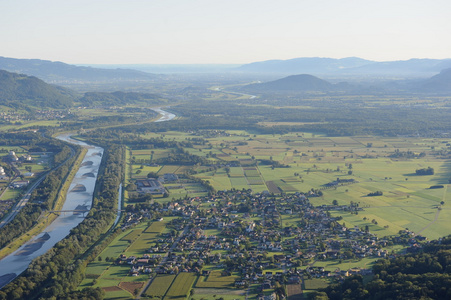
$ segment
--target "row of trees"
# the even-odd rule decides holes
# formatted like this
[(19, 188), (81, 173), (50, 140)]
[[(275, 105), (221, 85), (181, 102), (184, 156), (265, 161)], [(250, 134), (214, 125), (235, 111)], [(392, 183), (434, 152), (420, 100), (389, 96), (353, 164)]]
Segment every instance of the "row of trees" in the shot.
[(434, 175), (434, 169), (432, 167), (428, 167), (428, 168), (417, 169), (415, 172), (416, 175)]
[(43, 181), (32, 193), (28, 203), (16, 216), (12, 221), (0, 229), (0, 248), (4, 247), (36, 225), (39, 217), (42, 211), (50, 209), (55, 205), (58, 195), (60, 189), (64, 183), (64, 178), (66, 178), (73, 166), (77, 157), (81, 150), (80, 148), (76, 148), (76, 154), (71, 158), (72, 149), (66, 145), (62, 145), (62, 150), (54, 156), (55, 158), (54, 162), (58, 165), (62, 163), (62, 165), (48, 173)]
[(125, 147), (118, 145), (109, 145), (105, 150), (101, 167), (97, 181), (95, 195), (92, 207), (87, 217), (76, 227), (72, 230), (69, 236), (59, 242), (49, 251), (32, 262), (27, 270), (15, 280), (0, 291), (0, 299), (100, 299), (103, 292), (99, 289), (89, 288), (79, 292), (75, 291), (83, 278), (86, 265), (91, 260), (101, 251), (100, 247), (92, 248), (88, 255), (86, 251), (111, 227), (116, 216), (116, 208), (118, 196), (118, 186), (122, 182), (124, 171), (124, 165)]
[(312, 296), (313, 299), (330, 299), (334, 300), (351, 299), (444, 299), (451, 299), (451, 235), (439, 241), (434, 241), (424, 247), (423, 251), (390, 259), (381, 259), (374, 265), (373, 270), (374, 276), (371, 281), (364, 283), (362, 276), (353, 276), (348, 278), (341, 284), (332, 285), (325, 289), (323, 293), (317, 293)]

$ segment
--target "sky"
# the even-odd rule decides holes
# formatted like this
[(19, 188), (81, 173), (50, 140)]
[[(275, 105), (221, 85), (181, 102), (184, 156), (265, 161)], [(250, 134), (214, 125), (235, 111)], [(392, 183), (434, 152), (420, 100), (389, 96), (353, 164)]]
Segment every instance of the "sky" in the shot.
[(288, 59), (300, 57), (322, 57), (341, 58), (353, 56), (378, 61), (406, 60), (412, 58), (451, 58), (451, 1), (447, 0), (279, 0), (58, 0), (0, 0), (0, 56), (18, 58), (33, 58), (77, 64), (240, 64), (275, 59)]

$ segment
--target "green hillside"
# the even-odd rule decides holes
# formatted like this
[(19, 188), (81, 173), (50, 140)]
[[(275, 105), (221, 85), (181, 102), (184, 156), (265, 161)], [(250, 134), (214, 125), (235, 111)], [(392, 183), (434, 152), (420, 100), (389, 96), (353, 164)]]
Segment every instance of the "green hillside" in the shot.
[(57, 86), (50, 85), (35, 77), (31, 77), (26, 75), (8, 72), (0, 69), (0, 104), (12, 106), (19, 104), (24, 104), (41, 108), (62, 108), (71, 107), (76, 96), (74, 92)]

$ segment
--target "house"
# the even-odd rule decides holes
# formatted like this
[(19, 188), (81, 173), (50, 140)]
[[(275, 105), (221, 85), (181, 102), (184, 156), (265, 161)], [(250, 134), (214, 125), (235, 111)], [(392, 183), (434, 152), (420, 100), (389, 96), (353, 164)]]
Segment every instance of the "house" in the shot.
[(24, 181), (15, 181), (10, 184), (10, 187), (15, 189), (22, 188), (28, 186), (29, 182), (28, 180)]

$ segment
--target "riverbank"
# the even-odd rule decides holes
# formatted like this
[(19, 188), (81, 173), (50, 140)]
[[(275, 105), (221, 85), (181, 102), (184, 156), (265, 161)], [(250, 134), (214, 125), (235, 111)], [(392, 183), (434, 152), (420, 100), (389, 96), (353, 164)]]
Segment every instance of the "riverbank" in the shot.
[[(28, 266), (33, 259), (45, 253), (57, 243), (69, 234), (71, 230), (81, 222), (84, 218), (77, 209), (77, 207), (85, 207), (86, 213), (91, 206), (93, 193), (97, 177), (98, 169), (102, 160), (103, 148), (92, 146), (82, 142), (73, 140), (67, 135), (60, 135), (58, 138), (83, 147), (65, 180), (59, 191), (52, 210), (42, 214), (38, 225), (8, 246), (3, 249), (4, 253), (11, 253), (0, 259), (0, 276), (2, 284), (0, 288), (11, 280), (11, 274), (14, 275), (13, 279), (27, 269)], [(76, 186), (81, 184), (87, 189), (83, 192), (73, 191)], [(96, 176), (83, 176), (88, 173), (92, 173)]]
[[(40, 219), (36, 225), (30, 230), (15, 240), (11, 243), (0, 250), (0, 260), (17, 250), (22, 246), (27, 243), (32, 239), (37, 237), (42, 231), (58, 217), (58, 214), (51, 214), (45, 215), (41, 215)], [(72, 181), (82, 161), (86, 154), (87, 150), (83, 148), (73, 165), (72, 169), (66, 178), (64, 183), (59, 192), (55, 206), (52, 210), (61, 210), (69, 188)]]

